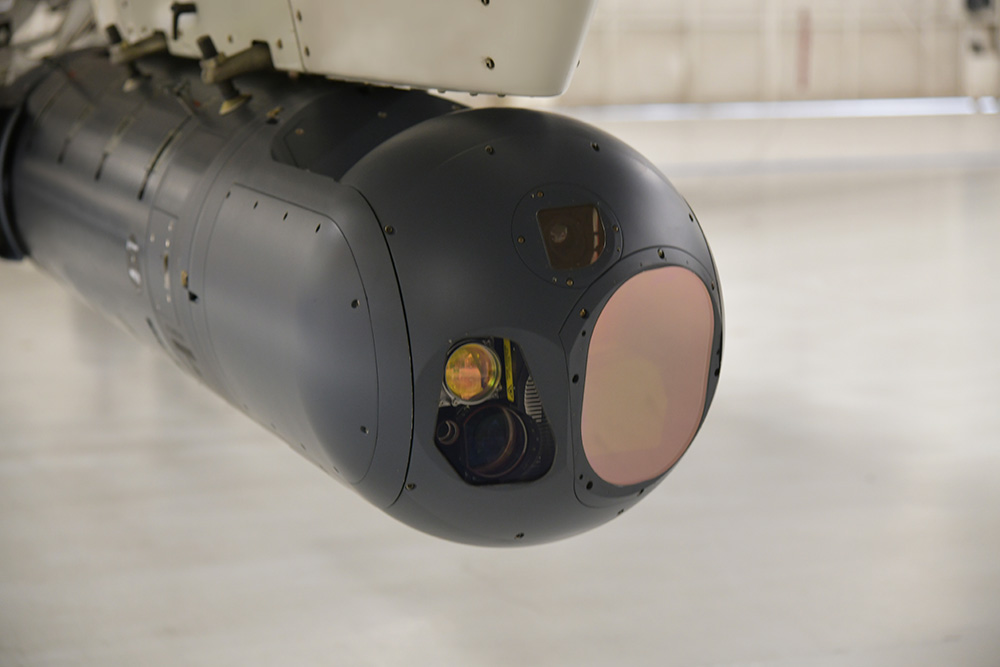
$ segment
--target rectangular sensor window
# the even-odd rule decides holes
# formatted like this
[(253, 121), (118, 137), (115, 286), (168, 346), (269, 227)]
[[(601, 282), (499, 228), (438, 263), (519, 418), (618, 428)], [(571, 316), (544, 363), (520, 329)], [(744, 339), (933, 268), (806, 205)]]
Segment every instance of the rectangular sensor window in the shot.
[(598, 260), (605, 248), (606, 238), (604, 226), (597, 208), (592, 205), (581, 205), (540, 210), (537, 214), (537, 220), (549, 263), (552, 269), (561, 271), (586, 268)]

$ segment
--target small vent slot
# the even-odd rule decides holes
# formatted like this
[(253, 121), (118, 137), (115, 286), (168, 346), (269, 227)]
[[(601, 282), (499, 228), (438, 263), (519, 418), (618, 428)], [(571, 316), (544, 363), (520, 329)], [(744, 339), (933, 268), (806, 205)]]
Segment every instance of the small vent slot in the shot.
[(524, 404), (525, 412), (537, 423), (545, 423), (545, 417), (537, 387), (532, 377), (529, 377), (525, 385), (524, 394)]

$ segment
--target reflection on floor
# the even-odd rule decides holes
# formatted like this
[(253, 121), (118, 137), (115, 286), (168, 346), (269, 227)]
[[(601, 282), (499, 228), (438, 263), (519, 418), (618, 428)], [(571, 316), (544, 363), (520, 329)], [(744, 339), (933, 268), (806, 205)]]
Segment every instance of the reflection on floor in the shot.
[(907, 119), (911, 139), (889, 119), (870, 120), (639, 123), (607, 125), (663, 166), (698, 214), (717, 256), (727, 303), (727, 350), (719, 394), (695, 446), (666, 483), (619, 520), (584, 536), (541, 548), (497, 551), (457, 546), (425, 537), (382, 515), (180, 372), (154, 350), (143, 349), (29, 265), (0, 265), (0, 665), (507, 665), (511, 664), (743, 666), (996, 665), (1000, 648), (1000, 370), (1000, 131), (995, 117)]

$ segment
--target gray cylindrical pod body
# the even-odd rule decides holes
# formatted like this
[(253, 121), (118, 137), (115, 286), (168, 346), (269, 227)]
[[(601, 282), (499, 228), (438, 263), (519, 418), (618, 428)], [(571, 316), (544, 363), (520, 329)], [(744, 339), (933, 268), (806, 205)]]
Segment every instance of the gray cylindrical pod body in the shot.
[[(110, 65), (102, 53), (90, 50), (58, 60), (32, 74), (7, 161), (12, 217), (31, 259), (139, 338), (160, 345), (176, 363), (323, 468), (384, 508), (393, 502), (403, 485), (410, 434), (412, 397), (405, 321), (391, 262), (376, 219), (359, 192), (308, 170), (315, 145), (342, 143), (357, 153), (368, 149), (355, 138), (368, 130), (367, 142), (379, 141), (378, 114), (410, 100), (396, 91), (373, 91), (321, 81), (291, 82), (279, 76), (248, 77), (254, 98), (246, 108), (220, 118), (218, 92), (200, 82), (197, 67), (183, 61), (146, 59), (139, 67), (149, 76), (137, 91), (123, 92), (127, 70)], [(452, 107), (421, 95), (414, 120)], [(350, 109), (322, 128), (314, 121), (333, 106)]]

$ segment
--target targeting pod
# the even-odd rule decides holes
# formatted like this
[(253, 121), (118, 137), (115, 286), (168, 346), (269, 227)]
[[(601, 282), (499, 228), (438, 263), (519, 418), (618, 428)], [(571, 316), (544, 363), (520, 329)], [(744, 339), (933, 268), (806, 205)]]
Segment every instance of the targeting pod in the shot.
[(33, 74), (20, 99), (21, 120), (5, 124), (3, 162), (5, 247), (21, 250), (139, 338), (159, 347), (179, 365), (316, 464), (391, 515), (422, 531), (461, 542), (489, 545), (537, 544), (587, 530), (622, 513), (665, 477), (692, 443), (714, 396), (722, 358), (723, 305), (714, 261), (694, 213), (659, 171), (627, 145), (595, 128), (557, 115), (514, 109), (470, 110), (426, 94), (260, 72), (239, 77), (247, 102), (220, 117), (221, 92), (201, 81), (197, 67), (162, 54), (139, 60), (140, 82), (98, 50), (55, 58)]

